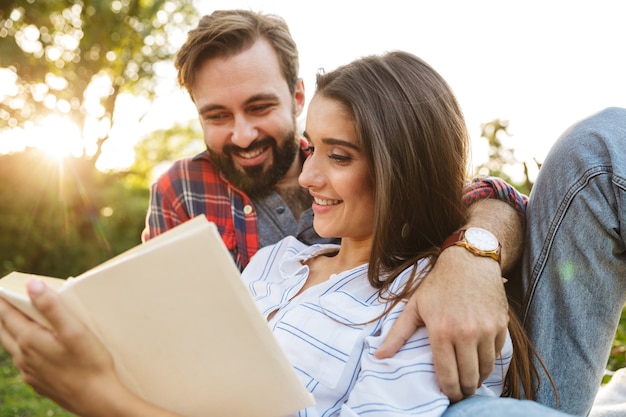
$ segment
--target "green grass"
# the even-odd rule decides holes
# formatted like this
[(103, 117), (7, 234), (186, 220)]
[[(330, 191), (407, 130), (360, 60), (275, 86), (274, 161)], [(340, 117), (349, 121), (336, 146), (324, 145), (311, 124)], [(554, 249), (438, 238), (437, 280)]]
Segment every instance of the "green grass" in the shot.
[(74, 415), (62, 409), (51, 401), (40, 396), (33, 391), (29, 386), (22, 382), (20, 375), (6, 352), (0, 348), (0, 416), (5, 417), (69, 417)]

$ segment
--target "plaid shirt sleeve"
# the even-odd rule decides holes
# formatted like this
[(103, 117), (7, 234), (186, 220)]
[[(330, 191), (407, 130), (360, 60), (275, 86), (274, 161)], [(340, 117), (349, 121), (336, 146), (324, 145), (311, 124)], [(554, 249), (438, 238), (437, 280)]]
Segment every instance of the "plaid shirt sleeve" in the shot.
[(184, 205), (180, 204), (179, 197), (173, 186), (173, 182), (181, 180), (178, 175), (179, 171), (173, 168), (163, 175), (151, 186), (150, 199), (145, 228), (142, 233), (142, 241), (144, 242), (190, 219), (189, 215), (184, 209)]
[(516, 210), (524, 226), (526, 222), (526, 206), (528, 201), (528, 197), (520, 193), (511, 185), (499, 178), (495, 177), (482, 177), (480, 178), (475, 178), (468, 182), (465, 188), (465, 192), (463, 197), (463, 201), (468, 207), (476, 201), (486, 198), (495, 198), (507, 203)]

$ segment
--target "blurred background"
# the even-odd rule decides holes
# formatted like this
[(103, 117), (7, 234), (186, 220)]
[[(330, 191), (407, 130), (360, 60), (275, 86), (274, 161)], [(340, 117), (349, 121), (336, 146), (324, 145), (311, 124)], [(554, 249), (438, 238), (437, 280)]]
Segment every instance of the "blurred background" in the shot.
[[(245, 8), (284, 16), (300, 49), (301, 73), (309, 99), (314, 91), (314, 77), (319, 68), (330, 70), (357, 57), (401, 48), (424, 58), (448, 80), (464, 109), (474, 148), (468, 175), (498, 175), (528, 194), (550, 144), (571, 124), (608, 106), (626, 107), (626, 62), (624, 51), (626, 3), (616, 0), (532, 0), (521, 2), (443, 0), (439, 1), (365, 0), (330, 1), (232, 0), (198, 1), (170, 0), (2, 0), (0, 7), (0, 277), (14, 270), (59, 277), (75, 276), (140, 242), (151, 183), (175, 159), (193, 155), (204, 149), (195, 109), (186, 93), (177, 86), (172, 57), (200, 16), (222, 8)], [(48, 401), (40, 399), (23, 383), (5, 353), (0, 351), (0, 416), (39, 416), (68, 415)], [(623, 367), (626, 328), (622, 320), (607, 368)]]

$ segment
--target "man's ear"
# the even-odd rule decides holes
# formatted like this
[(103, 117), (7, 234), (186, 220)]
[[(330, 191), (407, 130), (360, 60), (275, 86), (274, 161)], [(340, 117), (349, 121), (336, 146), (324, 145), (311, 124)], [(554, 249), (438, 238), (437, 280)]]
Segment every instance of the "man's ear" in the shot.
[(305, 93), (304, 82), (302, 78), (299, 78), (296, 84), (294, 94), (295, 112), (295, 116), (298, 117), (301, 115), (304, 108), (305, 102)]

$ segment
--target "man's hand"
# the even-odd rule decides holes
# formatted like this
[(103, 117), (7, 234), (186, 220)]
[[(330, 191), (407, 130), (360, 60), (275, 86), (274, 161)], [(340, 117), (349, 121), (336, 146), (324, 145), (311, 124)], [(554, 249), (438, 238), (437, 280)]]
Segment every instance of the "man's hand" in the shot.
[(520, 258), (523, 238), (522, 224), (515, 210), (504, 202), (492, 198), (475, 202), (468, 210), (470, 220), (466, 226), (482, 227), (494, 233), (502, 245), (501, 267), (492, 259), (475, 256), (463, 248), (452, 246), (441, 253), (435, 265), (413, 295), (384, 342), (375, 353), (377, 358), (392, 357), (419, 326), (425, 325), (428, 329), (436, 375), (442, 391), (454, 402), (474, 393), (476, 389), (489, 375), (493, 369), (496, 357), (504, 345), (508, 323), (508, 303), (502, 279), (502, 271), (509, 271)]
[[(390, 334), (375, 354), (379, 358), (392, 356), (420, 325), (426, 323), (433, 352), (435, 372), (442, 391), (454, 402), (474, 393), (478, 387), (492, 372), (497, 354), (501, 351), (505, 341), (508, 322), (508, 306), (498, 263), (490, 259), (477, 258), (462, 248), (452, 247), (442, 253), (439, 260), (408, 302), (407, 306), (393, 327)], [(478, 286), (476, 280), (483, 280)]]

